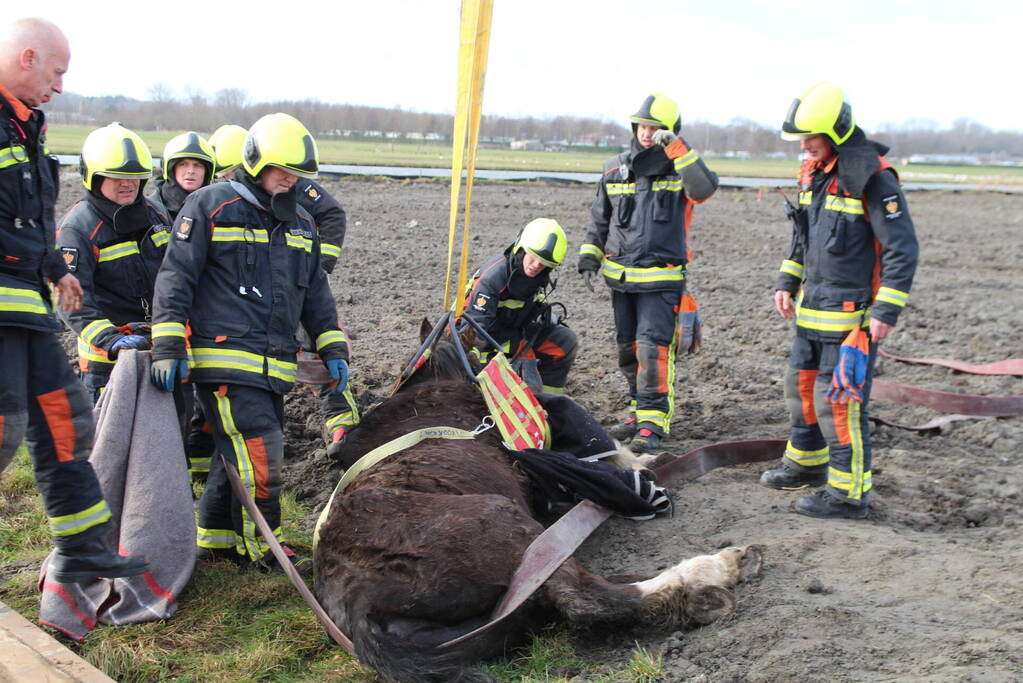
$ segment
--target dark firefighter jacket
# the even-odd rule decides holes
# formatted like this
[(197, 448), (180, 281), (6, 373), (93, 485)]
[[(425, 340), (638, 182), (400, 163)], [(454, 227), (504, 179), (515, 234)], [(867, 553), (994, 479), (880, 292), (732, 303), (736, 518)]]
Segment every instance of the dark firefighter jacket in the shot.
[(172, 180), (160, 178), (154, 182), (154, 191), (149, 195), (149, 199), (154, 200), (165, 208), (167, 214), (172, 222), (176, 218), (189, 194), (175, 182)]
[(869, 140), (858, 127), (851, 138), (838, 149), (838, 157), (823, 168), (812, 162), (804, 164), (800, 174), (799, 208), (795, 218), (796, 228), (789, 255), (782, 264), (777, 288), (786, 290), (796, 296), (796, 323), (798, 333), (811, 338), (826, 339), (841, 338), (858, 326), (868, 326), (871, 316), (894, 326), (908, 299), (918, 259), (918, 246), (912, 220), (895, 172), (882, 156), (888, 148)]
[(132, 204), (121, 206), (90, 192), (70, 209), (60, 222), (57, 242), (66, 263), (78, 279), (84, 291), (82, 307), (75, 311), (60, 311), (61, 317), (86, 344), (106, 351), (123, 335), (117, 328), (127, 323), (150, 322), (155, 281), (169, 239), (170, 221), (164, 207), (154, 200), (141, 197)]
[(634, 138), (631, 151), (622, 153), (605, 162), (602, 176), (598, 183), (597, 195), (591, 206), (591, 216), (584, 243), (580, 247), (580, 270), (601, 270), (608, 287), (621, 292), (680, 291), (684, 288), (685, 267), (689, 259), (686, 240), (694, 204), (708, 199), (717, 189), (717, 175), (710, 171), (694, 150), (670, 161), (660, 145), (644, 150)]
[(503, 345), (510, 340), (520, 340), (526, 336), (526, 328), (541, 317), (547, 311), (546, 290), (550, 275), (550, 268), (545, 268), (537, 277), (527, 277), (522, 268), (523, 252), (512, 253), (512, 247), (508, 247), (503, 253), (489, 260), (473, 274), (466, 297), (464, 315), (478, 322), (495, 340)]
[(345, 211), (337, 200), (313, 180), (302, 178), (296, 184), (296, 197), (300, 205), (307, 210), (314, 220), (318, 230), (321, 242), (321, 266), (328, 274), (332, 273), (341, 254), (346, 231), (347, 220)]
[[(190, 358), (192, 382), (243, 384), (285, 394), (294, 384), (297, 367), (295, 330), (301, 321), (322, 359), (348, 359), (344, 334), (338, 329), (336, 311), (323, 269), (319, 266), (320, 244), (312, 217), (295, 202), (293, 191), (271, 198), (255, 180), (242, 173), (238, 179), (201, 188), (190, 195), (175, 222), (167, 252), (156, 281), (153, 320), (154, 359)], [(191, 348), (186, 351), (186, 335)]]
[(55, 247), (55, 221), (54, 210), (59, 188), (58, 163), (45, 146), (45, 118), (41, 111), (28, 108), (0, 84), (0, 326), (15, 326), (47, 331), (59, 331), (60, 327), (52, 311), (49, 291), (44, 279), (56, 282), (68, 273), (68, 268)]

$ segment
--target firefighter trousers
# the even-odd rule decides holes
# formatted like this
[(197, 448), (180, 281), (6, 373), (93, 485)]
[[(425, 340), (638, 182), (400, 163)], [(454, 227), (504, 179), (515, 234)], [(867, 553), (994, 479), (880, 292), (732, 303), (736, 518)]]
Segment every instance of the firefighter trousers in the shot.
[(10, 463), (21, 442), (25, 439), (32, 459), (37, 486), (43, 498), (51, 531), (58, 547), (71, 547), (101, 537), (109, 528), (111, 515), (94, 471), (88, 460), (94, 436), (92, 402), (70, 366), (67, 356), (55, 333), (10, 326), (0, 326), (0, 472)]
[(646, 428), (662, 437), (668, 435), (674, 410), (675, 387), (675, 362), (677, 346), (677, 317), (681, 293), (677, 291), (630, 293), (612, 291), (612, 301), (616, 331), (619, 369), (627, 380), (632, 411), (640, 428)]
[[(277, 538), (281, 538), (280, 490), (283, 455), (283, 397), (268, 390), (235, 384), (219, 385), (201, 383), (196, 385), (196, 395), (208, 422), (216, 448), (238, 471), (242, 481)], [(248, 512), (234, 495), (221, 459), (217, 457), (212, 460), (206, 485), (199, 504), (197, 546), (217, 550), (235, 549), (240, 559), (259, 560), (269, 549)]]
[(810, 339), (797, 335), (791, 350), (784, 388), (786, 402), (790, 415), (790, 434), (783, 460), (783, 466), (804, 471), (827, 471), (827, 491), (836, 498), (854, 505), (863, 504), (865, 494), (872, 488), (871, 459), (871, 445), (868, 416), (868, 405), (877, 346), (871, 343), (866, 384), (862, 390), (863, 402), (829, 403), (826, 399), (838, 359), (842, 339), (824, 341)]
[(527, 341), (518, 339), (511, 347), (514, 356), (524, 358), (535, 358), (542, 385), (542, 390), (551, 393), (564, 393), (568, 375), (577, 354), (578, 338), (574, 331), (562, 324), (554, 323), (540, 330), (536, 336), (531, 349), (523, 349)]
[[(323, 423), (323, 436), (329, 445), (331, 436), (337, 429), (342, 428), (349, 430), (359, 423), (360, 417), (356, 401), (350, 385), (340, 394), (334, 391), (332, 386), (314, 387), (313, 392), (317, 398)], [(315, 344), (309, 337), (304, 327), (300, 325), (296, 331), (296, 337), (300, 344), (303, 351), (315, 354)]]

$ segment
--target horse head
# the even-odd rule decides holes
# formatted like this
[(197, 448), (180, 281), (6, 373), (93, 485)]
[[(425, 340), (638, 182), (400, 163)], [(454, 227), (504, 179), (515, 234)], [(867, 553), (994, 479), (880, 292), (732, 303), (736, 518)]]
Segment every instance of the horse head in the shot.
[(420, 348), (400, 376), (397, 392), (424, 382), (448, 379), (459, 379), (473, 381), (482, 367), (472, 350), (476, 343), (476, 336), (472, 327), (466, 327), (456, 335), (452, 334), (451, 315), (445, 315), (438, 323), (436, 328), (424, 316), (420, 329)]

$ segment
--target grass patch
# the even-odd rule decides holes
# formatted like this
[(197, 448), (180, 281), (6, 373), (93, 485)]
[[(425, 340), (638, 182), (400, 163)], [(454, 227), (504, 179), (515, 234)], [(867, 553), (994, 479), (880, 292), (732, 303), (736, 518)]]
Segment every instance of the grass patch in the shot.
[[(179, 600), (179, 610), (170, 620), (117, 627), (100, 625), (90, 633), (83, 644), (61, 641), (115, 680), (130, 683), (171, 680), (231, 683), (238, 680), (287, 682), (312, 680), (343, 683), (375, 683), (381, 679), (333, 644), (285, 575), (261, 573), (223, 561), (199, 564)], [(39, 598), (36, 588), (38, 566), (51, 548), (45, 512), (35, 485), (30, 458), (23, 447), (0, 479), (0, 599), (32, 622), (38, 620)], [(565, 681), (577, 676), (596, 683), (612, 683), (624, 680), (652, 683), (662, 680), (660, 662), (638, 647), (631, 661), (622, 669), (589, 665), (574, 652), (566, 630), (556, 627), (531, 640), (529, 646), (503, 660), (484, 665), (498, 680), (523, 683)], [(296, 502), (292, 493), (282, 495), (283, 525), (288, 542), (299, 554), (311, 553), (311, 530), (301, 523), (313, 511)]]

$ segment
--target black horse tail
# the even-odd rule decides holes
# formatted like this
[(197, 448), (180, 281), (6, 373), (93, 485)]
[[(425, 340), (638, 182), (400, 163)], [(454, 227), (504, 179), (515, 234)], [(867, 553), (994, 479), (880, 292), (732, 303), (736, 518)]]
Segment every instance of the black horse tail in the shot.
[(496, 683), (496, 679), (483, 670), (466, 664), (494, 654), (489, 647), (481, 648), (482, 643), (464, 643), (445, 649), (438, 649), (436, 645), (461, 635), (476, 626), (451, 627), (433, 622), (403, 618), (391, 619), (384, 622), (369, 617), (352, 620), (353, 631), (351, 635), (359, 660), (377, 671), (385, 680), (397, 683)]

